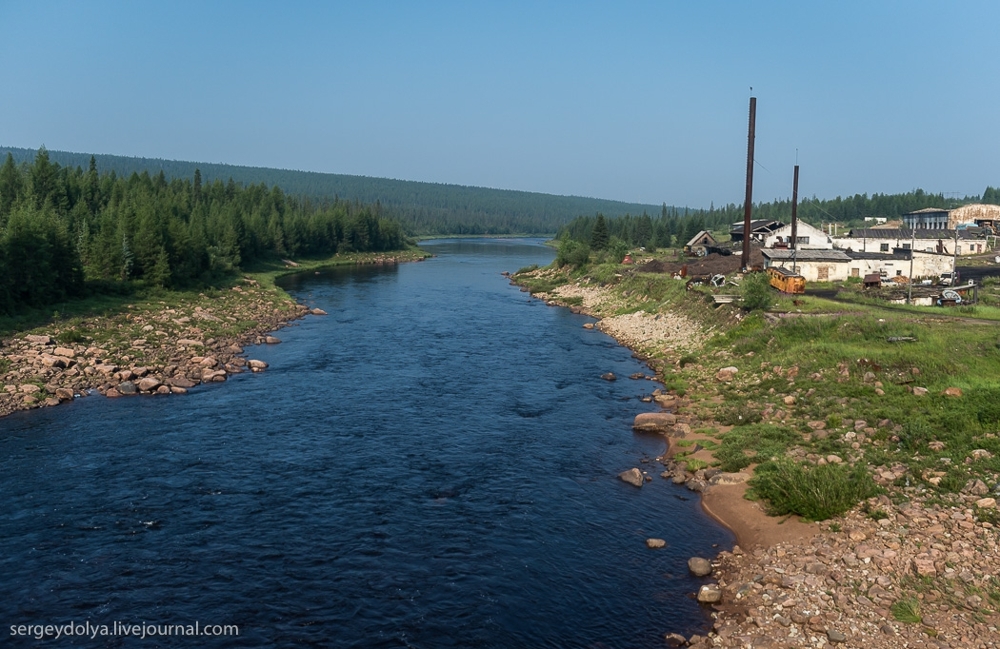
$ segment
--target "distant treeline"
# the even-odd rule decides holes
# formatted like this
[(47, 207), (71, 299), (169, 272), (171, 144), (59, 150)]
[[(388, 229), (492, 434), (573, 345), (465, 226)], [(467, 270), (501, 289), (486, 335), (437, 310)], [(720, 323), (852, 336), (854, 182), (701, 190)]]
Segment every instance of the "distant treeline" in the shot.
[[(852, 197), (827, 200), (812, 198), (799, 201), (798, 217), (808, 223), (819, 226), (824, 223), (835, 222), (847, 227), (859, 227), (864, 225), (864, 217), (883, 217), (896, 220), (906, 213), (929, 207), (952, 209), (973, 202), (1000, 204), (1000, 189), (987, 187), (982, 197), (945, 198), (943, 194), (930, 194), (920, 189), (901, 194), (856, 195)], [(655, 218), (644, 212), (640, 216), (627, 215), (623, 217), (605, 219), (609, 237), (621, 240), (631, 246), (662, 247), (683, 246), (701, 230), (728, 230), (730, 225), (744, 219), (743, 205), (731, 204), (724, 207), (699, 210), (668, 208), (664, 206)], [(590, 244), (597, 216), (578, 217), (559, 230), (558, 236)], [(751, 219), (764, 219), (791, 222), (791, 200), (754, 204)]]
[[(101, 171), (114, 171), (121, 177), (145, 171), (154, 177), (162, 171), (167, 180), (192, 177), (196, 167), (201, 171), (204, 183), (233, 180), (242, 185), (263, 184), (280, 187), (285, 194), (318, 202), (338, 199), (367, 204), (380, 203), (386, 212), (399, 220), (409, 235), (472, 235), (551, 234), (577, 216), (601, 212), (611, 217), (660, 210), (658, 206), (572, 196), (560, 196), (540, 193), (347, 175), (107, 155), (93, 155)], [(50, 150), (50, 160), (65, 166), (86, 168), (92, 155)], [(33, 161), (35, 150), (0, 146), (0, 157), (10, 152), (17, 163)]]
[(320, 206), (286, 196), (280, 188), (255, 183), (245, 187), (232, 180), (205, 182), (196, 168), (190, 178), (168, 180), (165, 174), (133, 173), (125, 178), (113, 172), (99, 173), (95, 158), (88, 160), (87, 169), (56, 164), (44, 148), (36, 153), (31, 163), (17, 164), (9, 153), (0, 169), (0, 314), (9, 314), (24, 306), (42, 306), (85, 293), (85, 280), (115, 284), (136, 280), (155, 286), (182, 287), (197, 284), (268, 255), (328, 254), (340, 251), (377, 251), (402, 249), (407, 241), (398, 222), (380, 215), (380, 207), (336, 200)]

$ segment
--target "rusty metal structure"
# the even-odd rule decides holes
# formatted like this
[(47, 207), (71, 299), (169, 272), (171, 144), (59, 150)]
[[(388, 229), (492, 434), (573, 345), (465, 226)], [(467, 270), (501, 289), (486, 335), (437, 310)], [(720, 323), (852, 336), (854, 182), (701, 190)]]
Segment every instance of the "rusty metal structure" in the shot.
[(751, 95), (749, 107), (748, 146), (747, 162), (746, 191), (744, 207), (744, 235), (741, 260), (741, 266), (745, 269), (749, 267), (750, 261), (750, 239), (749, 235), (751, 219), (754, 151), (755, 127), (756, 98)]

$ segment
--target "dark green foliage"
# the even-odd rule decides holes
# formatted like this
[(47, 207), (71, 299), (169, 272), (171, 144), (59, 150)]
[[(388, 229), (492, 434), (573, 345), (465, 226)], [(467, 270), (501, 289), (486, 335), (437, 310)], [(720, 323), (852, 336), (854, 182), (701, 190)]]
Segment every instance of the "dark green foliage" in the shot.
[(757, 495), (767, 500), (769, 508), (774, 515), (796, 514), (813, 521), (825, 520), (844, 513), (860, 502), (877, 494), (878, 488), (867, 469), (863, 465), (831, 464), (820, 466), (805, 466), (786, 457), (759, 465), (750, 483)]
[(715, 419), (719, 424), (734, 426), (740, 426), (752, 424), (760, 422), (762, 418), (761, 414), (758, 409), (753, 408), (744, 402), (738, 402), (724, 405), (719, 408), (715, 415)]
[(742, 297), (742, 307), (749, 311), (768, 310), (774, 302), (774, 294), (768, 276), (762, 272), (756, 272), (747, 274), (740, 286)]
[(92, 290), (105, 290), (110, 283), (138, 280), (141, 284), (173, 288), (194, 285), (268, 255), (326, 255), (341, 251), (381, 251), (402, 249), (406, 241), (399, 223), (381, 214), (381, 207), (336, 201), (318, 206), (289, 198), (279, 189), (256, 185), (241, 187), (234, 182), (202, 184), (197, 173), (193, 184), (186, 180), (168, 181), (162, 172), (153, 177), (145, 172), (124, 178), (111, 173), (100, 176), (92, 158), (87, 171), (59, 167), (43, 147), (31, 162), (17, 167), (9, 155), (0, 169), (0, 314), (12, 314), (22, 306), (38, 307), (85, 294), (88, 279)]
[(722, 436), (722, 445), (715, 453), (715, 457), (724, 471), (737, 471), (753, 463), (768, 461), (775, 457), (783, 456), (788, 447), (800, 438), (792, 431), (784, 427), (766, 424), (753, 424), (737, 427)]
[(590, 248), (596, 251), (601, 251), (607, 248), (609, 244), (609, 234), (605, 219), (603, 214), (598, 214), (590, 236)]
[[(540, 193), (346, 175), (105, 155), (96, 155), (95, 162), (102, 170), (113, 171), (122, 179), (146, 172), (155, 178), (162, 171), (168, 186), (178, 179), (195, 179), (194, 185), (187, 183), (189, 204), (210, 203), (214, 182), (233, 179), (237, 185), (279, 187), (284, 194), (323, 204), (338, 200), (349, 203), (376, 205), (375, 214), (392, 214), (410, 235), (447, 235), (552, 234), (581, 214), (593, 214), (599, 211), (611, 216), (655, 210), (657, 206), (572, 196), (559, 196)], [(49, 160), (66, 168), (88, 168), (89, 154), (48, 151)], [(12, 152), (15, 163), (31, 162), (37, 156), (35, 151), (11, 147), (0, 147), (0, 156)], [(267, 210), (258, 215), (271, 226)], [(272, 240), (278, 236), (278, 231), (271, 231)]]
[(578, 267), (588, 264), (590, 253), (589, 246), (571, 239), (565, 238), (560, 243), (556, 259), (556, 265), (562, 267), (568, 265)]

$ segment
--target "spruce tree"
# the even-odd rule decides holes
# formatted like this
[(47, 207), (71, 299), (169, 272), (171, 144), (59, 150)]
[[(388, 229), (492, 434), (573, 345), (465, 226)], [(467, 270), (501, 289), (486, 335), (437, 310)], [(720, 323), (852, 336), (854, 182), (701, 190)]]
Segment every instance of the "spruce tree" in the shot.
[(591, 249), (597, 251), (605, 250), (608, 246), (609, 242), (609, 232), (603, 214), (598, 213), (591, 235), (590, 244)]

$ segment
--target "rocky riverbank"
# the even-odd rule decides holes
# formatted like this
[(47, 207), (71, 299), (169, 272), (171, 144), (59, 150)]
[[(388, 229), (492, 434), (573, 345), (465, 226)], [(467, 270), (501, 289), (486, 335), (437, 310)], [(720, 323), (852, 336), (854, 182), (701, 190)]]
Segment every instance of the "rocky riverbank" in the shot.
[(170, 301), (131, 304), (120, 314), (58, 322), (0, 342), (0, 416), (19, 410), (51, 406), (96, 394), (117, 397), (141, 394), (182, 394), (198, 384), (225, 381), (230, 375), (246, 371), (263, 371), (267, 363), (243, 357), (245, 345), (281, 342), (270, 333), (307, 314), (323, 315), (322, 311), (302, 306), (249, 278), (238, 287), (210, 294), (178, 294)]
[[(996, 510), (997, 486), (971, 480), (959, 494), (940, 494), (904, 481), (905, 468), (884, 466), (871, 468), (886, 493), (863, 503), (843, 516), (821, 523), (805, 523), (794, 517), (768, 517), (760, 503), (744, 499), (753, 466), (733, 474), (711, 467), (712, 448), (730, 427), (715, 422), (681, 395), (659, 390), (653, 397), (670, 415), (637, 418), (636, 429), (664, 433), (670, 450), (661, 457), (663, 479), (699, 493), (707, 511), (737, 534), (739, 545), (713, 558), (701, 592), (691, 594), (706, 605), (713, 621), (710, 631), (687, 638), (668, 632), (664, 638), (668, 646), (782, 649), (832, 646), (882, 648), (916, 647), (981, 649), (1000, 646), (1000, 519)], [(643, 356), (662, 359), (653, 369), (675, 366), (682, 354), (696, 354), (709, 329), (695, 319), (667, 312), (649, 313), (639, 310), (618, 289), (577, 282), (549, 287), (535, 296), (601, 319), (595, 326)], [(779, 403), (754, 414), (794, 427), (817, 430), (816, 437), (834, 436), (843, 447), (857, 449), (878, 429), (864, 421), (844, 420), (836, 430), (822, 430), (823, 422), (792, 421), (796, 395), (775, 396)], [(703, 367), (696, 377), (701, 399), (721, 401), (711, 388), (732, 381), (737, 368), (714, 366), (711, 359), (699, 358)], [(833, 455), (801, 458), (820, 465), (846, 460)], [(544, 268), (535, 275), (551, 285), (553, 271)], [(794, 383), (791, 369), (782, 378)], [(956, 461), (973, 462), (982, 458), (968, 457)]]

